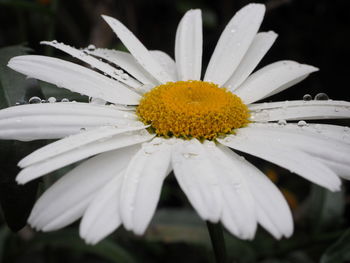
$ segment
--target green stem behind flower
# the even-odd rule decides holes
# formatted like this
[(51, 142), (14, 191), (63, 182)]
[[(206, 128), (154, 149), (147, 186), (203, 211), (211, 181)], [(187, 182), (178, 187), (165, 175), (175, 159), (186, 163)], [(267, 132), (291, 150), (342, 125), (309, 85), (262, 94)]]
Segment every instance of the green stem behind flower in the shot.
[(210, 237), (212, 244), (216, 260), (217, 263), (227, 263), (227, 258), (225, 242), (223, 234), (223, 231), (221, 223), (214, 224), (207, 221), (207, 226)]

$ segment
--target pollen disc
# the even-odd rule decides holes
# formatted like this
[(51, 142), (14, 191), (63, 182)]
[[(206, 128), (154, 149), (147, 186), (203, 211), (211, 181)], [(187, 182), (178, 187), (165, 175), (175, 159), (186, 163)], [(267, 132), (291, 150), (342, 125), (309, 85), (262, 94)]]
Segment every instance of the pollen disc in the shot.
[(226, 134), (233, 133), (235, 129), (243, 127), (249, 123), (249, 110), (239, 97), (224, 88), (220, 88), (214, 83), (199, 81), (179, 81), (177, 82), (171, 82), (157, 86), (143, 96), (137, 109), (137, 114), (142, 122), (148, 125), (150, 124), (153, 132), (160, 136), (169, 137), (173, 136), (187, 139), (196, 138), (201, 140), (206, 139), (211, 140)]

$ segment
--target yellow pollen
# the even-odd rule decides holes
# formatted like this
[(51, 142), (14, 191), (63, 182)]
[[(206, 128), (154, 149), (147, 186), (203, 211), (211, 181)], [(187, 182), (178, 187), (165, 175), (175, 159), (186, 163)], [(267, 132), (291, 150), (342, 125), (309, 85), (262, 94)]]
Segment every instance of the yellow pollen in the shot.
[(137, 109), (137, 114), (143, 123), (151, 126), (151, 130), (159, 136), (170, 137), (174, 136), (187, 139), (196, 138), (201, 140), (206, 139), (211, 140), (225, 134), (233, 133), (235, 129), (243, 127), (249, 123), (248, 117), (250, 116), (248, 108), (239, 97), (213, 83), (192, 80), (188, 81), (169, 82), (156, 87), (144, 94)]

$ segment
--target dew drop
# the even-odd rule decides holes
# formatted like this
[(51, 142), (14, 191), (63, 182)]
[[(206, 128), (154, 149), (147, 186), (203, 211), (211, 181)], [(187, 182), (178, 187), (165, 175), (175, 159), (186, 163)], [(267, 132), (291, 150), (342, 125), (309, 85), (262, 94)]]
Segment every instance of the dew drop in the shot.
[(69, 102), (69, 99), (65, 98), (64, 98), (60, 101), (63, 102)]
[(129, 75), (125, 73), (121, 75), (121, 78), (124, 80), (128, 80), (129, 79)]
[(186, 159), (190, 158), (190, 154), (188, 153), (183, 153), (183, 155)]
[(308, 124), (304, 121), (302, 120), (300, 121), (296, 124), (300, 127), (308, 126), (306, 125)]
[(35, 96), (33, 97), (31, 97), (28, 102), (30, 103), (28, 104), (37, 104), (42, 102), (42, 101), (39, 97)]
[(312, 96), (309, 94), (305, 94), (303, 97), (303, 101), (311, 101), (312, 100)]
[(281, 120), (278, 120), (278, 125), (282, 125), (280, 126), (284, 125), (283, 126), (287, 124), (287, 121), (283, 119), (279, 119)]
[(55, 103), (57, 101), (55, 97), (49, 97), (48, 100), (49, 103)]
[(91, 44), (86, 48), (91, 51), (92, 51), (96, 49), (95, 45)]
[(315, 100), (329, 100), (329, 98), (327, 94), (325, 93), (319, 93), (315, 96)]
[(58, 41), (57, 40), (53, 40), (52, 43), (53, 44), (58, 44)]

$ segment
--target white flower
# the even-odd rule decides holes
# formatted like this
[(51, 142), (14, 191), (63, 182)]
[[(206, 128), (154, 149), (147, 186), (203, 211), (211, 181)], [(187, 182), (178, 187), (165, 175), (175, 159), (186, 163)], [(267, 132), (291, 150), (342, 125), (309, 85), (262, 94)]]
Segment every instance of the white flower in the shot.
[[(339, 190), (341, 182), (338, 176), (348, 179), (350, 175), (350, 138), (348, 129), (336, 125), (286, 123), (286, 121), (350, 117), (350, 103), (342, 101), (293, 101), (266, 103), (255, 102), (284, 90), (302, 80), (317, 68), (291, 61), (278, 61), (251, 74), (277, 37), (273, 31), (257, 33), (266, 8), (260, 4), (250, 4), (238, 12), (229, 23), (220, 37), (205, 74), (203, 82), (198, 81), (201, 75), (202, 41), (201, 12), (197, 9), (188, 11), (181, 21), (176, 34), (175, 53), (176, 64), (165, 52), (147, 50), (127, 28), (111, 17), (103, 17), (131, 53), (90, 47), (82, 51), (58, 42), (43, 42), (69, 54), (92, 66), (96, 71), (59, 59), (41, 56), (22, 56), (11, 59), (9, 67), (24, 74), (94, 98), (93, 103), (64, 102), (17, 106), (0, 111), (0, 138), (21, 140), (50, 139), (63, 138), (34, 152), (19, 162), (22, 169), (16, 180), (22, 184), (80, 160), (87, 159), (59, 180), (39, 198), (29, 218), (30, 225), (39, 230), (50, 231), (65, 227), (81, 217), (80, 234), (88, 243), (95, 244), (121, 225), (137, 234), (143, 234), (155, 211), (164, 179), (172, 170), (190, 202), (203, 219), (213, 222), (221, 221), (228, 231), (244, 240), (254, 238), (258, 223), (277, 238), (288, 237), (293, 233), (292, 216), (285, 200), (274, 184), (260, 171), (229, 148), (244, 152), (274, 163), (332, 191)], [(140, 101), (143, 106), (136, 107)], [(249, 107), (250, 119), (247, 114)]]

